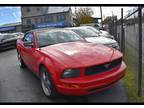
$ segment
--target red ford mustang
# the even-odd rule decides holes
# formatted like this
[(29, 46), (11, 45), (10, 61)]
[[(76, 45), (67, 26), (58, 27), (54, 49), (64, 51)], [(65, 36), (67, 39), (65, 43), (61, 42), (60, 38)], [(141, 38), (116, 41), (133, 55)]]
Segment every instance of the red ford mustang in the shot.
[(21, 68), (26, 66), (33, 71), (36, 75), (40, 77), (41, 81), (42, 88), (46, 96), (51, 97), (55, 97), (59, 93), (66, 95), (76, 95), (74, 96), (82, 95), (86, 95), (106, 89), (110, 87), (119, 80), (125, 75), (126, 66), (122, 59), (122, 54), (117, 50), (102, 45), (98, 45), (93, 43), (86, 42), (80, 37), (72, 31), (61, 29), (50, 29), (52, 30), (45, 29), (36, 30), (30, 31), (26, 33), (23, 39), (17, 41), (17, 46), (18, 58)]

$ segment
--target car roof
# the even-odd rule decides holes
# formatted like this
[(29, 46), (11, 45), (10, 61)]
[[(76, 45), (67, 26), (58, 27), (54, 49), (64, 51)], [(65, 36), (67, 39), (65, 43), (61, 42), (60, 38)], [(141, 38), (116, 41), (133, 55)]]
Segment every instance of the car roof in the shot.
[(68, 31), (72, 32), (73, 31), (63, 28), (55, 28), (51, 27), (53, 28), (44, 28), (36, 29), (28, 31), (29, 32), (36, 32), (49, 31)]
[(92, 26), (80, 26), (78, 27), (69, 27), (65, 29), (78, 29), (91, 27)]
[(26, 32), (26, 33), (29, 32), (36, 32), (46, 30), (55, 29), (50, 27), (48, 28), (43, 28), (33, 29)]

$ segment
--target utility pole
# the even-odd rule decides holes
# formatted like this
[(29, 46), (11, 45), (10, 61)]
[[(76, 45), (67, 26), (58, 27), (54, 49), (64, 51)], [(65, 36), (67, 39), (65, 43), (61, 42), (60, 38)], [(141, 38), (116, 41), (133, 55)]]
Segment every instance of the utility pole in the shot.
[(113, 10), (112, 12), (112, 35), (115, 35), (115, 25), (114, 20), (115, 22)]
[(103, 22), (102, 15), (102, 7), (100, 5), (100, 9), (101, 19), (101, 24), (103, 30), (103, 24), (102, 20)]
[(75, 15), (77, 11), (76, 5), (75, 8)]

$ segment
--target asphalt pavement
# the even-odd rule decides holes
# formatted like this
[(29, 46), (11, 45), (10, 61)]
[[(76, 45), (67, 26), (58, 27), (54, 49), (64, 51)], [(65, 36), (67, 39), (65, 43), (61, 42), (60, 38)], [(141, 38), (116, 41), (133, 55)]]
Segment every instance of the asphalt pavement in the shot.
[(127, 98), (126, 92), (123, 86), (122, 80), (117, 83), (111, 88), (98, 93), (93, 94), (86, 96), (79, 97), (65, 96), (60, 96), (56, 99), (55, 100), (51, 100), (45, 96), (41, 88), (40, 81), (29, 69), (21, 69), (18, 64), (17, 59), (16, 51), (15, 49), (11, 49), (6, 51), (0, 52), (0, 102), (28, 102), (51, 103), (68, 103), (75, 102), (85, 103), (89, 102), (96, 103), (120, 103), (122, 102), (123, 103), (128, 101)]

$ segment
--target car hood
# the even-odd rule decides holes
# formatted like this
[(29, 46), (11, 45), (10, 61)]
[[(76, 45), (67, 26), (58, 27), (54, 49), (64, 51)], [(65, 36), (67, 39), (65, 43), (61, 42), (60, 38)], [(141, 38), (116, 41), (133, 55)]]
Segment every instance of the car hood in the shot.
[(113, 39), (108, 38), (101, 36), (97, 37), (90, 37), (86, 38), (85, 37), (86, 41), (95, 43), (100, 44), (104, 44), (104, 45), (116, 43), (117, 42)]
[(100, 31), (104, 34), (109, 35), (109, 33), (107, 31), (101, 30)]
[(116, 59), (122, 57), (122, 54), (118, 51), (114, 49), (101, 45), (93, 44), (94, 43), (82, 42), (70, 42), (66, 43), (63, 43), (49, 46), (41, 48), (46, 54), (50, 55), (54, 58), (58, 60), (64, 64), (69, 68), (74, 68), (79, 67), (90, 66), (103, 63), (106, 62), (108, 62), (114, 59)]
[(114, 39), (114, 36), (109, 34), (101, 33), (99, 35), (104, 37)]

